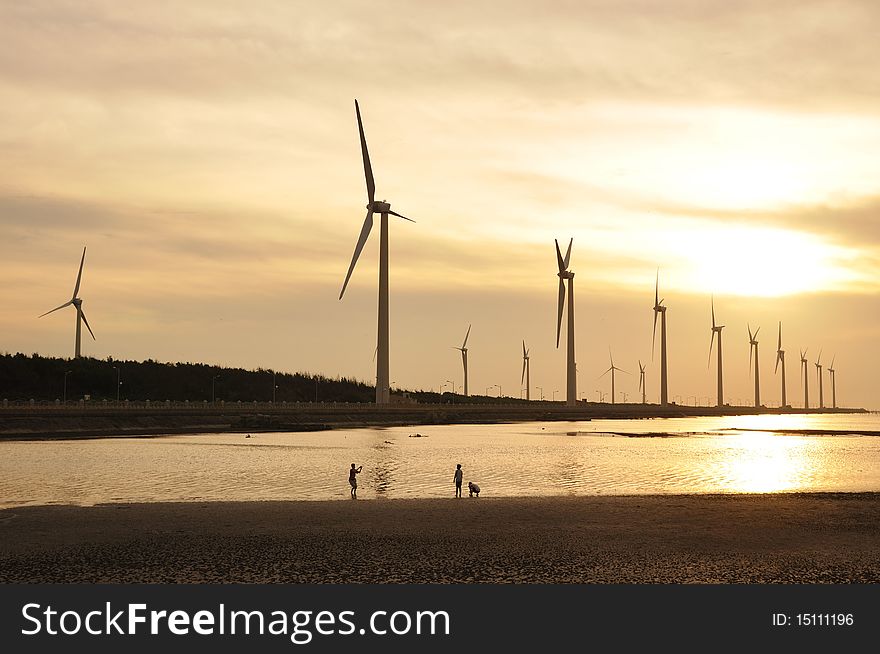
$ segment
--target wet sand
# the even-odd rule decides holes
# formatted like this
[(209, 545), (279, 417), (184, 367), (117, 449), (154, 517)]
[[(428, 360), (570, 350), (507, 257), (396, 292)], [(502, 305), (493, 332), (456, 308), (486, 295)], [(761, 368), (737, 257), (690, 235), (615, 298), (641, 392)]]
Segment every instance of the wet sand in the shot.
[(0, 582), (251, 583), (880, 583), (880, 493), (854, 494), (700, 495), (609, 497), (504, 498), (301, 502), (122, 504), (87, 507), (57, 506), (25, 507), (0, 511)]

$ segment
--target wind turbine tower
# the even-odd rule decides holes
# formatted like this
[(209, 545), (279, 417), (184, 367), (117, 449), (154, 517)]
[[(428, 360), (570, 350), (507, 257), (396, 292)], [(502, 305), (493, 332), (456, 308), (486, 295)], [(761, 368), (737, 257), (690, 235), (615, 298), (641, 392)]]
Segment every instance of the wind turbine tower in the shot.
[(642, 395), (642, 404), (646, 404), (646, 394), (645, 371), (645, 366), (640, 361), (638, 362), (640, 373), (639, 390)]
[(372, 229), (374, 213), (380, 213), (380, 248), (379, 271), (376, 394), (376, 404), (387, 404), (390, 400), (389, 336), (389, 291), (388, 218), (390, 214), (411, 222), (416, 222), (396, 212), (391, 210), (391, 204), (385, 201), (375, 201), (375, 184), (357, 99), (355, 103), (360, 139), (368, 199), (367, 212), (339, 298), (341, 300), (358, 259)]
[(805, 350), (800, 353), (801, 370), (803, 379), (804, 393), (804, 408), (809, 409), (808, 373), (808, 362), (805, 356), (807, 351)]
[(834, 365), (835, 356), (833, 356), (831, 364), (827, 370), (830, 376), (832, 387), (832, 408), (837, 409), (836, 394), (836, 385)]
[(815, 364), (817, 371), (818, 380), (819, 388), (819, 408), (824, 410), (824, 402), (823, 381), (821, 359), (821, 349), (819, 355)]
[(659, 270), (658, 268), (655, 286), (654, 323), (652, 342), (652, 359), (654, 348), (654, 340), (656, 336), (657, 316), (661, 314), (661, 389), (660, 402), (663, 407), (668, 406), (667, 366), (667, 343), (666, 320), (666, 313), (667, 307), (663, 305), (663, 299), (659, 299)]
[(558, 268), (559, 285), (558, 292), (557, 349), (559, 346), (559, 342), (566, 291), (565, 281), (568, 281), (567, 347), (567, 376), (566, 405), (575, 407), (577, 398), (576, 364), (575, 360), (574, 295), (574, 273), (569, 270), (571, 251), (574, 238), (571, 238), (565, 257), (562, 256), (557, 240), (555, 240)]
[(526, 400), (530, 400), (530, 376), (529, 351), (526, 347), (524, 340), (523, 341), (523, 365), (521, 383), (521, 387), (524, 381), (525, 382)]
[(83, 300), (78, 297), (86, 251), (86, 247), (84, 247), (74, 290), (71, 299), (65, 303), (39, 316), (42, 317), (68, 306), (74, 306), (76, 310), (75, 353), (75, 358), (81, 358), (81, 327), (84, 322), (94, 341), (95, 337), (89, 325), (85, 315), (82, 309)]
[(781, 387), (781, 405), (783, 408), (787, 406), (786, 393), (786, 380), (785, 359), (784, 357), (785, 353), (782, 348), (781, 335), (781, 321), (779, 322), (778, 341), (776, 363), (774, 375), (778, 370), (780, 362), (782, 364)]
[(711, 356), (715, 335), (717, 334), (718, 338), (717, 361), (717, 406), (721, 408), (724, 404), (723, 396), (723, 372), (722, 349), (722, 331), (725, 326), (716, 324), (714, 309), (714, 297), (711, 301), (712, 336), (710, 342), (709, 362), (707, 365), (711, 364)]
[(757, 328), (753, 335), (748, 325), (750, 348), (750, 358), (749, 367), (751, 373), (752, 363), (752, 351), (754, 351), (754, 390), (755, 394), (754, 405), (757, 408), (761, 406), (760, 401), (760, 383), (758, 353), (758, 342), (757, 337), (760, 327)]
[(609, 349), (609, 355), (611, 366), (599, 377), (603, 376), (609, 372), (611, 373), (611, 404), (616, 404), (615, 377), (615, 372), (618, 371), (628, 374), (623, 370), (615, 366), (613, 362), (613, 357), (610, 346)]
[(469, 325), (465, 338), (461, 347), (453, 347), (461, 352), (463, 368), (464, 381), (463, 392), (464, 396), (468, 397), (468, 361), (467, 357), (468, 349), (466, 345), (469, 337), (469, 333), (471, 329), (471, 325)]

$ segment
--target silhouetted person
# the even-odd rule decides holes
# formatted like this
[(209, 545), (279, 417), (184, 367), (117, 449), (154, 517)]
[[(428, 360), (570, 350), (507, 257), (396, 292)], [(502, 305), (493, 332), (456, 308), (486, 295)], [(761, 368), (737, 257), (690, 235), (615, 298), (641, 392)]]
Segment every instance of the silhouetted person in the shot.
[(351, 494), (352, 498), (356, 498), (357, 488), (357, 482), (356, 475), (362, 472), (362, 465), (356, 468), (354, 463), (352, 463), (350, 468), (349, 481), (351, 488)]
[(454, 474), (455, 492), (455, 497), (459, 499), (462, 495), (463, 472), (461, 464), (457, 464), (457, 467)]
[(469, 497), (475, 497), (473, 496), (479, 497), (480, 489), (479, 485), (473, 482), (469, 481), (468, 483), (469, 493)]

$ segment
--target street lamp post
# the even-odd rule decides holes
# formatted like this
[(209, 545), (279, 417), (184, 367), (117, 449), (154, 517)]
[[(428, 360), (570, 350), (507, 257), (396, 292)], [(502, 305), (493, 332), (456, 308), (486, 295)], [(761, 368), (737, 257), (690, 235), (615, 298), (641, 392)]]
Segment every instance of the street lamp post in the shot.
[(500, 398), (502, 394), (501, 391), (501, 385), (499, 384), (494, 385), (498, 388), (498, 397)]
[(540, 398), (542, 402), (544, 399), (543, 387), (539, 386), (536, 386), (535, 388), (540, 391)]
[(552, 401), (556, 402), (555, 401), (555, 396), (558, 391), (559, 390), (554, 390), (552, 396)]
[(277, 387), (276, 382), (276, 372), (274, 371), (272, 372), (273, 378), (272, 397), (272, 401), (273, 405), (275, 404), (276, 400), (276, 391)]
[(70, 373), (71, 375), (72, 370), (68, 370), (64, 372), (63, 379), (63, 403), (66, 404), (66, 395), (67, 381), (67, 377)]

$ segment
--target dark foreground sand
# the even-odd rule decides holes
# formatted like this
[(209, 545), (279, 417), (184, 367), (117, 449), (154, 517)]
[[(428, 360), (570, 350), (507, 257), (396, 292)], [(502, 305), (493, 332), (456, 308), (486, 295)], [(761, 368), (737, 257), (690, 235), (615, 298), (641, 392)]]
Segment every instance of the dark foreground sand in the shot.
[(0, 580), (7, 582), (93, 582), (480, 583), (522, 582), (601, 583), (880, 583), (880, 493), (855, 494), (514, 498), (306, 502), (195, 503), (18, 508), (0, 511)]

